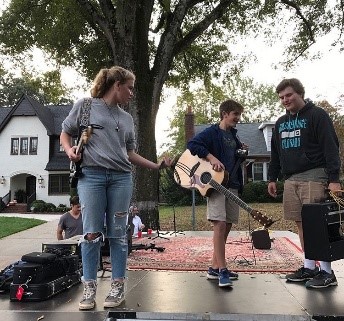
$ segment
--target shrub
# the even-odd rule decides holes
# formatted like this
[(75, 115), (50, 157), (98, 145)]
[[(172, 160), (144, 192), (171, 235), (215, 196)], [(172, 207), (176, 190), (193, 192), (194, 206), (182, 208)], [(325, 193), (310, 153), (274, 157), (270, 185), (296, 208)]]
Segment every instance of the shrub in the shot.
[(36, 200), (32, 202), (31, 207), (31, 211), (36, 212), (44, 212), (45, 210), (45, 202), (42, 200)]
[(45, 211), (48, 212), (54, 212), (56, 208), (56, 206), (52, 203), (46, 203), (45, 206)]
[(15, 190), (14, 197), (17, 201), (19, 203), (25, 203), (26, 201), (26, 194), (25, 190), (21, 189), (20, 189), (16, 191)]
[(62, 204), (60, 204), (56, 207), (55, 211), (58, 212), (67, 212), (69, 209), (66, 205)]
[(244, 190), (242, 196), (243, 201), (247, 203), (271, 203), (282, 202), (283, 186), (283, 182), (279, 181), (277, 183), (278, 197), (274, 198), (269, 195), (267, 191), (268, 182), (262, 181), (258, 181), (256, 182), (250, 182), (244, 186)]
[(56, 207), (55, 205), (51, 203), (47, 203), (42, 200), (36, 200), (32, 202), (31, 207), (31, 211), (36, 212), (52, 212), (56, 211)]

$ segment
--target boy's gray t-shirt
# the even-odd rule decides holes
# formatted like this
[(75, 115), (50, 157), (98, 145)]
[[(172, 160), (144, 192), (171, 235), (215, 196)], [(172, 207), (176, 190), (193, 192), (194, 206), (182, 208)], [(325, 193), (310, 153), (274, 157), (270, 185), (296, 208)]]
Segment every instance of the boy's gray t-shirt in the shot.
[(64, 238), (67, 239), (77, 235), (83, 235), (83, 228), (82, 217), (81, 213), (77, 219), (75, 219), (69, 212), (65, 212), (60, 218), (58, 225), (63, 229), (65, 233)]
[[(81, 167), (90, 166), (96, 166), (119, 171), (128, 172), (132, 171), (132, 166), (128, 158), (127, 151), (131, 150), (135, 150), (136, 146), (133, 118), (129, 113), (118, 107), (108, 106), (104, 103), (103, 99), (97, 98), (92, 98), (89, 123), (95, 125), (102, 126), (102, 128), (93, 128), (93, 132), (87, 144), (84, 148), (83, 155), (83, 159)], [(62, 131), (72, 136), (77, 136), (79, 128), (82, 105), (85, 99), (80, 99), (74, 105), (71, 111), (62, 124)], [(118, 125), (118, 131), (115, 129)]]

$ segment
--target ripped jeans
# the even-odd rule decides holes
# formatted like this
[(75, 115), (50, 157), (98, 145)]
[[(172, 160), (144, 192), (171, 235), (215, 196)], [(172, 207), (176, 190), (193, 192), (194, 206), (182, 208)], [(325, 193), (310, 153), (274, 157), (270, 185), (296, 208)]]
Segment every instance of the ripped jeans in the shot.
[(127, 226), (128, 210), (132, 194), (132, 174), (129, 172), (121, 172), (98, 167), (84, 167), (82, 170), (83, 175), (78, 182), (78, 192), (80, 200), (83, 225), (83, 232), (85, 240), (81, 244), (81, 248), (83, 271), (83, 280), (87, 281), (92, 280), (97, 280), (97, 273), (99, 265), (101, 243), (103, 236), (102, 234), (93, 241), (86, 240), (87, 233), (104, 233), (105, 226), (105, 235), (109, 240), (112, 271), (112, 279), (116, 279), (125, 278), (126, 270), (128, 248), (127, 237)]

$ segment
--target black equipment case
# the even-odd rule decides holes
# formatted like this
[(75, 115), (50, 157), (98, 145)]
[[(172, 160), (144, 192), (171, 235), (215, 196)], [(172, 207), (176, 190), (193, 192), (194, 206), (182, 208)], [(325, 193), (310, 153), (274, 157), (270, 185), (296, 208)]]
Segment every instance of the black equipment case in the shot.
[(45, 280), (50, 279), (53, 277), (62, 276), (63, 272), (58, 269), (56, 269), (56, 265), (54, 263), (46, 264), (32, 263), (28, 262), (24, 262), (20, 265), (14, 266), (13, 277), (13, 283), (18, 284), (25, 284), (30, 278), (30, 282), (34, 283), (38, 283), (45, 282)]
[[(13, 273), (13, 284), (23, 284), (29, 281), (31, 283), (42, 283), (48, 280), (55, 279), (67, 275), (74, 273), (80, 269), (79, 259), (78, 255), (67, 255), (69, 256), (56, 257), (56, 259), (48, 263), (42, 263), (44, 264), (27, 262), (23, 261), (20, 265), (15, 265)], [(22, 259), (32, 260), (30, 259), (33, 257), (36, 259), (31, 253), (23, 256)], [(43, 258), (45, 255), (50, 253), (43, 253)]]
[(80, 260), (81, 260), (81, 249), (79, 244), (78, 246), (78, 241), (74, 241), (69, 239), (67, 240), (63, 240), (55, 242), (46, 243), (42, 243), (42, 252), (53, 253), (57, 254), (58, 256), (65, 255), (78, 255)]
[[(60, 277), (55, 279), (51, 279), (43, 283), (30, 283), (32, 282), (18, 284), (12, 283), (10, 286), (10, 301), (41, 301), (46, 300), (55, 295), (66, 290), (71, 287), (81, 282), (81, 275), (79, 271), (78, 272)], [(21, 286), (22, 290), (22, 295), (18, 297), (17, 296), (18, 291)]]

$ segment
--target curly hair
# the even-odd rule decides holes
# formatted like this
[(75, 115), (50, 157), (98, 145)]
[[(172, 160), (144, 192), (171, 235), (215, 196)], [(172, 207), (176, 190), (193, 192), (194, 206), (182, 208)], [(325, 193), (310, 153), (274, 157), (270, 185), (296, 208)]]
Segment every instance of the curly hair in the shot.
[(93, 81), (93, 85), (91, 89), (91, 97), (95, 98), (99, 98), (103, 97), (105, 93), (109, 90), (114, 83), (118, 81), (122, 84), (126, 83), (129, 80), (135, 80), (135, 75), (130, 71), (123, 68), (119, 66), (114, 66), (108, 69), (106, 68), (100, 70)]

